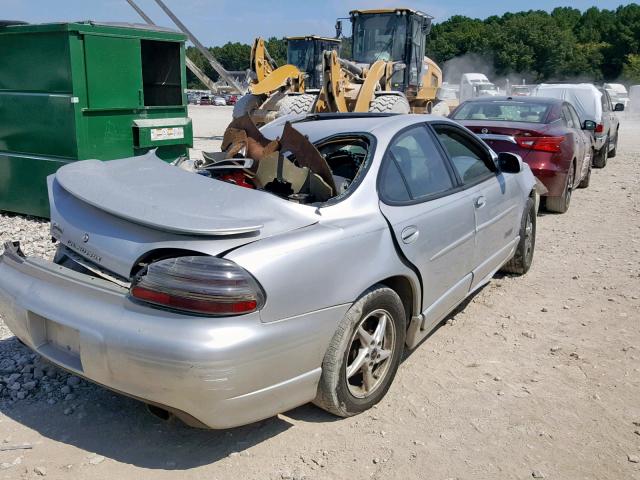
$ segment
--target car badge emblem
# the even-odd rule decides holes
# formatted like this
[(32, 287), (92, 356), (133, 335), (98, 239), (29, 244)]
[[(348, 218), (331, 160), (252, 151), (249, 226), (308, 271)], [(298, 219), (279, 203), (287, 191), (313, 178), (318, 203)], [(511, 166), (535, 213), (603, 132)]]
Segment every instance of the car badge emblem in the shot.
[(487, 128), (483, 128), (481, 131), (482, 134), (486, 134), (490, 132), (489, 131)]
[(86, 243), (89, 241), (89, 235), (88, 233), (84, 233), (83, 238), (82, 236), (82, 240), (85, 244)]

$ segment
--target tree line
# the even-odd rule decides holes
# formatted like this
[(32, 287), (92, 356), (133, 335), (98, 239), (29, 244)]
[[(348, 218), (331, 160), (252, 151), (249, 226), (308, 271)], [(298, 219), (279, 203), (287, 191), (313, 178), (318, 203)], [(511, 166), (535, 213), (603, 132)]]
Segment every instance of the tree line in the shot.
[[(531, 82), (572, 80), (599, 81), (620, 80), (629, 83), (640, 83), (640, 5), (634, 3), (611, 10), (592, 7), (583, 12), (571, 7), (559, 7), (550, 12), (534, 10), (489, 17), (483, 20), (457, 15), (434, 25), (427, 43), (427, 54), (446, 69), (450, 60), (466, 56), (472, 56), (486, 66), (488, 71), (501, 77), (514, 76), (525, 78)], [(227, 70), (243, 70), (248, 69), (251, 45), (230, 42), (222, 46), (209, 49)], [(269, 52), (279, 65), (286, 63), (286, 40), (273, 37), (265, 41)], [(217, 76), (200, 53), (190, 46), (186, 53), (215, 80)], [(347, 37), (342, 53), (345, 58), (349, 58), (350, 40)], [(190, 85), (195, 85), (198, 81), (188, 72)]]

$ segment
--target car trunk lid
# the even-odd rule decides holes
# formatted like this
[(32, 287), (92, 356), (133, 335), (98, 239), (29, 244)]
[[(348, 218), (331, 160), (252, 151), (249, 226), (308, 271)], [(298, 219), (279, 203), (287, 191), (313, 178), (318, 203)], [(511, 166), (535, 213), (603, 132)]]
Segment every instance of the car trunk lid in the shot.
[(308, 226), (318, 221), (315, 208), (290, 202), (268, 193), (241, 187), (188, 172), (167, 164), (152, 154), (144, 156), (106, 162), (94, 160), (73, 163), (63, 167), (53, 176), (49, 177), (52, 235), (67, 247), (103, 268), (126, 278), (142, 256), (153, 250), (186, 250), (212, 255), (217, 255), (252, 241)]
[(532, 150), (520, 146), (517, 141), (517, 137), (537, 137), (545, 135), (548, 125), (539, 123), (515, 122), (514, 123), (485, 121), (464, 121), (462, 124), (475, 133), (481, 138), (496, 152), (510, 152), (518, 154), (524, 159), (530, 154)]

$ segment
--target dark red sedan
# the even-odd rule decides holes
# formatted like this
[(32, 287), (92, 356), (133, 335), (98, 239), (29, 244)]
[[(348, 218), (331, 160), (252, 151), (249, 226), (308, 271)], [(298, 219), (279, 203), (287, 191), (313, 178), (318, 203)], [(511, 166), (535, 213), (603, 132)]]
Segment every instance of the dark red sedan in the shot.
[(587, 130), (595, 128), (594, 122), (586, 122), (582, 126), (574, 108), (571, 104), (560, 99), (537, 97), (481, 97), (463, 102), (450, 116), (482, 138), (495, 152), (510, 152), (518, 154), (530, 167), (533, 173), (547, 188), (548, 192), (544, 198), (546, 209), (553, 212), (564, 213), (569, 207), (572, 191), (575, 187), (584, 188), (589, 185), (593, 152), (592, 140)]

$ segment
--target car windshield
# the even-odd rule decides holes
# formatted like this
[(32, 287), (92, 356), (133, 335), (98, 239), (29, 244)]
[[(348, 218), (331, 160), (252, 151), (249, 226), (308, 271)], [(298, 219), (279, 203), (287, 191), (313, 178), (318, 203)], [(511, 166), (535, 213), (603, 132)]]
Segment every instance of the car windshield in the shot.
[(314, 60), (314, 46), (312, 40), (298, 39), (294, 39), (292, 40), (288, 40), (288, 44), (287, 63), (288, 63), (297, 67), (304, 72), (312, 72), (315, 67)]
[(496, 86), (492, 84), (479, 84), (478, 86), (478, 90), (483, 91), (494, 91), (496, 90)]
[(402, 61), (404, 57), (407, 32), (407, 16), (391, 14), (359, 15), (354, 17), (354, 33), (353, 58), (356, 62), (370, 64), (378, 60), (391, 61)]
[(544, 123), (551, 105), (543, 103), (521, 102), (483, 102), (475, 101), (465, 103), (454, 113), (453, 118), (456, 120), (485, 120), (536, 123)]

